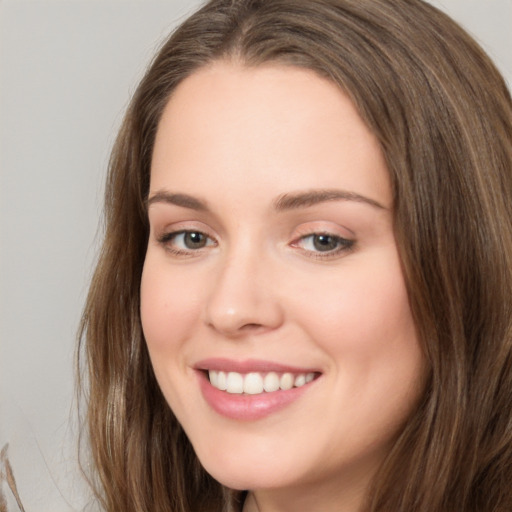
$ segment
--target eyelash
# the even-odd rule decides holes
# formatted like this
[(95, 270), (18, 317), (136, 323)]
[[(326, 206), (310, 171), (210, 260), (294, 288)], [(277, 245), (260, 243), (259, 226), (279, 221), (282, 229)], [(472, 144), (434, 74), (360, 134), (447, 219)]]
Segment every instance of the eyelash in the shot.
[[(354, 249), (355, 241), (341, 237), (341, 236), (326, 232), (315, 232), (300, 236), (296, 241), (291, 244), (294, 247), (298, 247), (312, 257), (318, 259), (326, 259), (335, 258), (343, 253), (347, 253)], [(299, 243), (311, 238), (313, 245), (314, 243), (313, 239), (316, 237), (328, 237), (337, 245), (333, 250), (323, 251), (309, 249), (305, 249), (299, 246)]]
[[(301, 236), (289, 245), (298, 248), (310, 257), (323, 260), (337, 257), (342, 253), (349, 252), (354, 249), (355, 241), (341, 237), (341, 236), (326, 232), (313, 232)], [(198, 230), (181, 230), (165, 233), (158, 238), (158, 242), (168, 251), (172, 254), (178, 256), (190, 257), (196, 255), (206, 247), (216, 246), (217, 242), (205, 233)], [(197, 235), (206, 238), (205, 246), (194, 248), (178, 249), (173, 243), (178, 236)], [(327, 237), (336, 244), (336, 248), (326, 251), (307, 249), (300, 246), (301, 242), (311, 239), (314, 245), (314, 237)]]
[[(203, 232), (198, 230), (180, 230), (177, 231), (165, 233), (158, 238), (158, 242), (168, 251), (172, 254), (178, 256), (193, 256), (206, 247), (216, 245), (216, 241)], [(202, 247), (181, 249), (176, 248), (172, 243), (177, 237), (189, 235), (199, 235), (206, 238), (206, 245)]]

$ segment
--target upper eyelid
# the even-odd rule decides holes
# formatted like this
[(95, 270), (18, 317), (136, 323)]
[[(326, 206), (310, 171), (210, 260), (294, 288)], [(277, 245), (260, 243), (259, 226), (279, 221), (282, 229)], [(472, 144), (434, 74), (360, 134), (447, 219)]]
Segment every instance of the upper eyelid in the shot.
[(344, 236), (333, 233), (327, 232), (314, 232), (297, 237), (292, 243), (296, 243), (307, 238), (317, 236), (329, 236), (339, 240), (340, 241), (344, 243), (350, 244), (354, 244), (355, 240), (350, 238), (344, 237)]
[[(295, 238), (312, 235), (328, 235), (350, 240), (356, 238), (356, 233), (351, 229), (343, 225), (337, 223), (312, 221), (314, 222), (305, 222), (301, 224), (294, 229), (294, 232), (299, 234)], [(325, 225), (329, 223), (329, 227)]]
[(171, 238), (188, 233), (199, 233), (203, 235), (207, 238), (211, 240), (215, 241), (215, 237), (214, 237), (205, 231), (200, 229), (174, 229), (170, 230), (164, 230), (161, 234), (156, 236), (160, 239), (165, 238), (173, 239)]
[(175, 234), (185, 232), (200, 232), (212, 238), (215, 238), (215, 230), (211, 229), (208, 225), (201, 221), (193, 220), (188, 220), (172, 222), (162, 222), (158, 220), (156, 222), (149, 222), (151, 231), (155, 233), (155, 235), (159, 237), (168, 234)]
[(296, 238), (297, 240), (307, 238), (313, 236), (330, 236), (341, 240), (352, 241), (354, 241), (353, 240), (345, 236), (325, 230), (326, 231), (316, 231), (307, 233), (300, 235)]
[[(189, 225), (196, 224), (197, 221), (180, 221), (173, 224), (168, 225), (159, 229), (158, 224), (152, 226), (155, 238), (159, 241), (168, 241), (181, 234), (195, 232), (200, 233), (217, 244), (219, 243), (219, 238), (215, 230), (209, 229), (209, 226), (203, 224), (200, 220), (198, 225)], [(309, 222), (306, 222), (294, 228), (293, 232), (290, 234), (289, 245), (296, 245), (301, 240), (313, 236), (324, 235), (331, 236), (346, 242), (353, 244), (355, 243), (355, 235), (352, 230), (344, 226), (332, 227), (308, 226)], [(340, 233), (342, 230), (351, 234)], [(320, 221), (312, 221), (314, 225)]]

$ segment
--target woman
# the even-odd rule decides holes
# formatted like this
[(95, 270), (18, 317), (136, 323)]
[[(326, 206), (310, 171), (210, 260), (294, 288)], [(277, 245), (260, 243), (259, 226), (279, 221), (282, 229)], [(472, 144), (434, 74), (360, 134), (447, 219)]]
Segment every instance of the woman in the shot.
[(187, 20), (163, 46), (136, 91), (115, 146), (107, 185), (105, 239), (83, 318), (82, 335), (88, 370), (88, 420), (91, 449), (97, 473), (96, 488), (106, 510), (254, 510), (389, 511), (504, 511), (512, 509), (512, 374), (511, 361), (512, 261), (512, 109), (510, 96), (499, 73), (475, 42), (446, 16), (424, 2), (405, 0), (325, 0), (297, 1), (215, 0)]

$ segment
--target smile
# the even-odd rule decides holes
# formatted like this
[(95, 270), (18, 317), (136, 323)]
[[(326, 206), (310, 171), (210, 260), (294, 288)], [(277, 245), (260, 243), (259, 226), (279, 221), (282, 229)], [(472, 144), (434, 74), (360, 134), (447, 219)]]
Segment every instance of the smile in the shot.
[(210, 384), (217, 389), (232, 394), (241, 394), (256, 395), (264, 393), (269, 393), (281, 390), (286, 391), (296, 387), (301, 387), (315, 379), (315, 373), (311, 372), (294, 374), (290, 372), (260, 372), (240, 373), (232, 371), (228, 372), (213, 370), (209, 370), (208, 373)]
[(210, 358), (198, 362), (194, 366), (202, 396), (211, 409), (225, 418), (241, 421), (250, 421), (259, 420), (291, 406), (312, 388), (322, 375), (318, 368), (299, 367), (268, 361), (254, 359), (242, 361), (238, 361), (222, 358)]

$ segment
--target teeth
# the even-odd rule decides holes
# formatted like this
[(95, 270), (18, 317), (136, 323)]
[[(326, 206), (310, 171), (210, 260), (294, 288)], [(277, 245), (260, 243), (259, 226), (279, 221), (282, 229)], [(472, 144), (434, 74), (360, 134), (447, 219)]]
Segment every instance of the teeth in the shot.
[(248, 394), (259, 394), (263, 392), (263, 380), (262, 376), (258, 373), (248, 373), (243, 380), (243, 391)]
[(217, 373), (219, 374), (218, 375), (217, 385), (216, 387), (220, 390), (226, 390), (227, 388), (227, 382), (226, 373), (221, 371)]
[(294, 383), (294, 378), (292, 374), (290, 373), (285, 373), (281, 376), (280, 383), (280, 388), (283, 390), (288, 390), (292, 388)]
[(264, 378), (264, 390), (267, 392), (271, 392), (279, 390), (280, 382), (279, 376), (274, 372), (269, 372)]
[(244, 379), (242, 375), (238, 373), (234, 372), (229, 372), (227, 375), (227, 381), (226, 392), (234, 394), (240, 394), (243, 392), (244, 384)]
[(294, 385), (295, 387), (299, 387), (303, 386), (306, 382), (306, 376), (303, 374), (302, 374), (295, 377)]
[(312, 381), (315, 377), (315, 373), (294, 374), (287, 372), (280, 374), (273, 372), (262, 374), (257, 372), (253, 372), (246, 374), (241, 374), (237, 372), (229, 372), (209, 370), (209, 377), (211, 385), (220, 390), (233, 394), (240, 394), (244, 393), (253, 395), (260, 394), (264, 392), (273, 392), (279, 390), (288, 390), (294, 387), (300, 387)]

